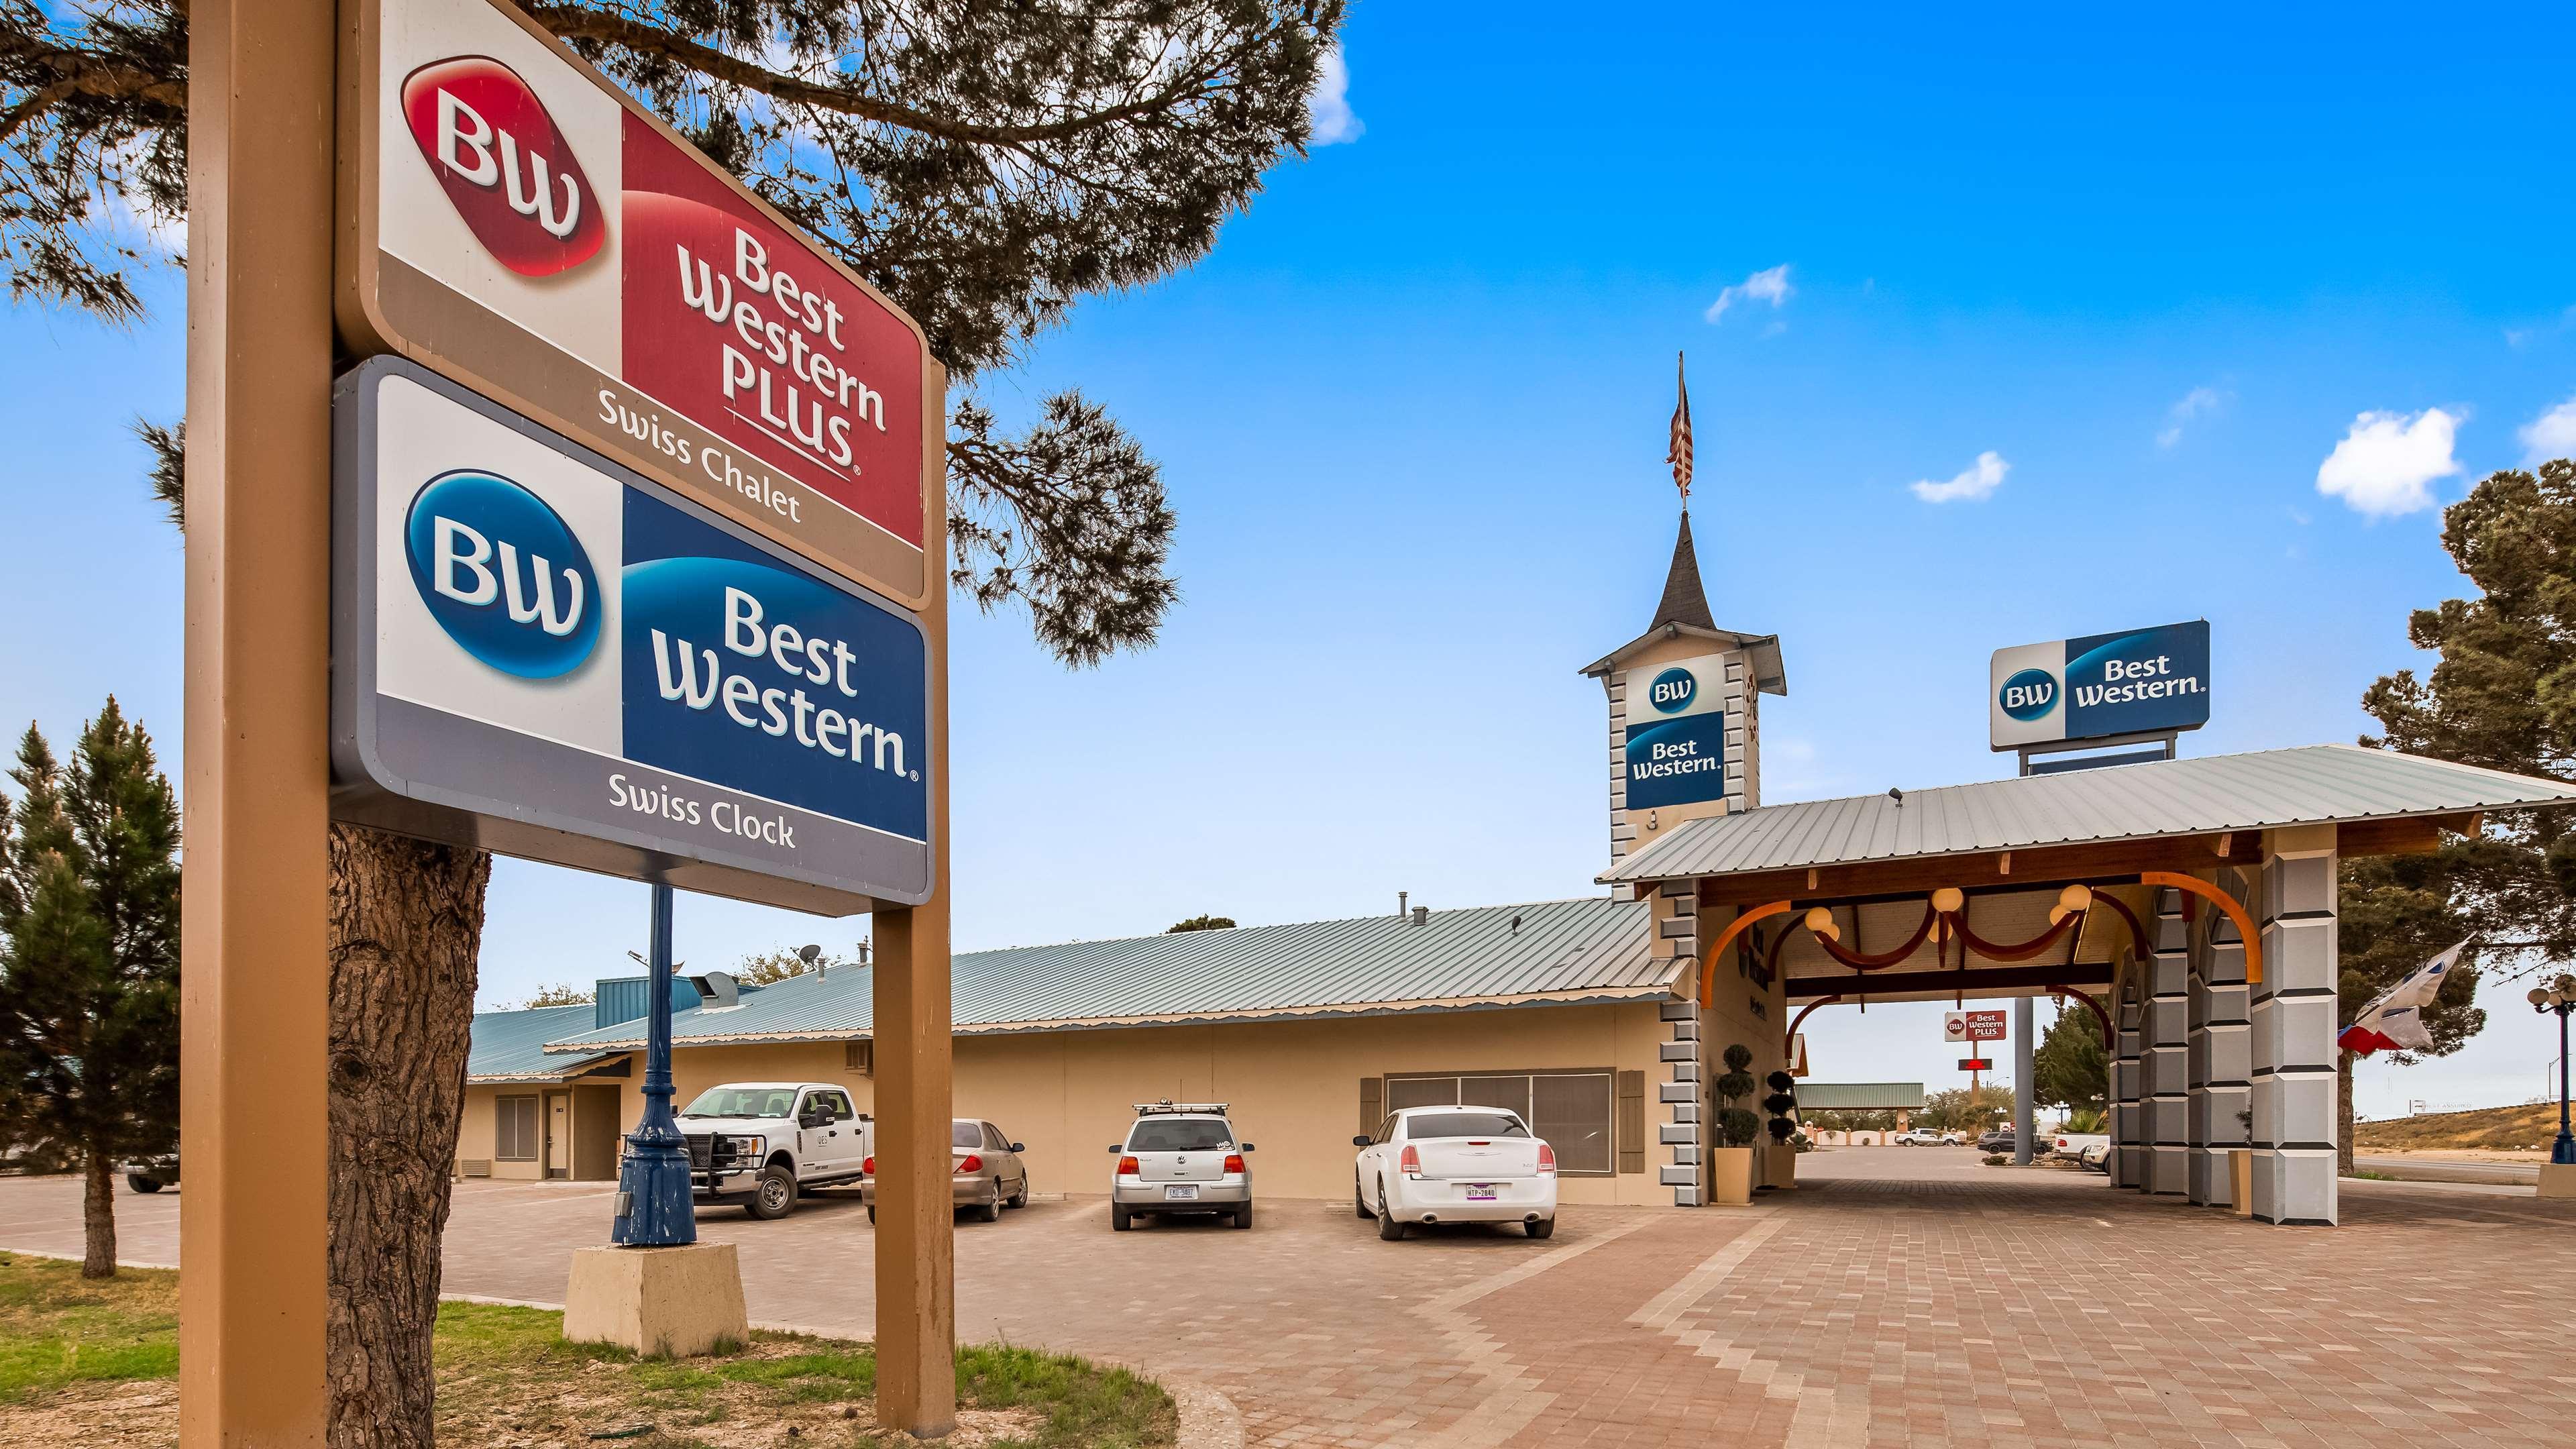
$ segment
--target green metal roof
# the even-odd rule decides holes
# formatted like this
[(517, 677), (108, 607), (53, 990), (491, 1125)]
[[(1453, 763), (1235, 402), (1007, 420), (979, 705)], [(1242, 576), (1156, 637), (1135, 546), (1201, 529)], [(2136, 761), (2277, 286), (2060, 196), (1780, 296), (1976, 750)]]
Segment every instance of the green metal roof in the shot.
[(1862, 863), (2045, 846), (2449, 814), (2576, 802), (2571, 784), (2351, 745), (2321, 745), (2241, 754), (2179, 759), (1840, 799), (1777, 804), (1682, 823), (1598, 877), (1603, 883), (1628, 883)]
[(587, 1004), (480, 1013), (472, 1018), (468, 1070), (469, 1083), (553, 1082), (579, 1074), (599, 1058), (599, 1053), (578, 1056), (546, 1054), (547, 1041), (591, 1027), (594, 1021), (594, 1006)]
[(1797, 1084), (1793, 1094), (1801, 1111), (1826, 1110), (1920, 1110), (1926, 1105), (1923, 1083), (1819, 1083), (1802, 1081)]
[[(960, 1034), (1209, 1021), (1364, 1015), (1390, 1012), (1667, 998), (1678, 970), (1672, 957), (1656, 953), (1648, 904), (1598, 898), (1436, 911), (1420, 927), (1391, 914), (1341, 920), (1192, 932), (965, 953), (952, 958), (953, 1020)], [(780, 981), (728, 1008), (675, 1013), (674, 1041), (684, 1043), (850, 1039), (872, 1035), (872, 969), (846, 968)], [(602, 1029), (561, 1032), (549, 1048), (556, 1053), (631, 1049), (641, 1044), (640, 1021)]]

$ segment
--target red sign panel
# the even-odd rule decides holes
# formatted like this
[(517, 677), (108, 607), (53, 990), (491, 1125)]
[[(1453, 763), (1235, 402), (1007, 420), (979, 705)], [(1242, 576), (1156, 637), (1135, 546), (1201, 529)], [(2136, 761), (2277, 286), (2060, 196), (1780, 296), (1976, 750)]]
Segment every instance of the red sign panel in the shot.
[(646, 123), (630, 115), (624, 124), (623, 352), (624, 378), (900, 538), (919, 539), (923, 532), (921, 363), (914, 335), (895, 316)]
[(1993, 1064), (1990, 1059), (1980, 1058), (1959, 1059), (1958, 1070), (1970, 1072), (1984, 1072), (1993, 1070)]
[(2004, 1040), (2006, 1036), (2006, 1015), (2003, 1011), (1979, 1010), (1975, 1011), (1952, 1011), (1945, 1013), (1945, 1041), (1954, 1043)]
[(899, 309), (526, 18), (496, 0), (357, 0), (356, 264), (345, 272), (340, 319), (353, 353), (400, 352), (908, 608), (924, 608), (941, 588), (940, 372), (920, 331)]

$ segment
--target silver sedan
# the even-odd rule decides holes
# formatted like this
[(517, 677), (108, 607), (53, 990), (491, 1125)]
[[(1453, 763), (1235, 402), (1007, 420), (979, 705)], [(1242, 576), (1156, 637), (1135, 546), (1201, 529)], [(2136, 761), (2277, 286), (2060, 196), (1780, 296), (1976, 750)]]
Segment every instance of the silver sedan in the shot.
[[(1029, 1189), (1022, 1144), (1008, 1139), (993, 1123), (976, 1119), (952, 1120), (952, 1202), (955, 1207), (972, 1209), (983, 1222), (997, 1221), (1003, 1208), (1026, 1207)], [(876, 1221), (876, 1160), (872, 1154), (863, 1163), (862, 1193), (870, 1222)]]

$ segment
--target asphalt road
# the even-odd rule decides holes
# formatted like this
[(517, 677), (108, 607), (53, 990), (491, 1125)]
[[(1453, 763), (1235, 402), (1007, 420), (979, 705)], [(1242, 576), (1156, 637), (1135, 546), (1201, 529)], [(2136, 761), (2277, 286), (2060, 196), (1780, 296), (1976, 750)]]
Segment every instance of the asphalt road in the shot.
[(2450, 1182), (2536, 1185), (2539, 1177), (2538, 1163), (2463, 1159), (2444, 1159), (2410, 1156), (2398, 1157), (2355, 1154), (2355, 1167), (2402, 1181)]

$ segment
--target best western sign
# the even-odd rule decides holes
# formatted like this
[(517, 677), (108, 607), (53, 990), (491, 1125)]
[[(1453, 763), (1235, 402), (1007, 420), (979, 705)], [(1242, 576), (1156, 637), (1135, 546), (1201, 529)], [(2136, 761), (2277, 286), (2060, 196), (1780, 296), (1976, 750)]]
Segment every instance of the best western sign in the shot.
[(1625, 723), (1626, 808), (1637, 810), (1722, 799), (1726, 792), (1723, 656), (1706, 656), (1665, 664), (1639, 667), (1628, 674)]
[(354, 210), (340, 311), (357, 349), (406, 355), (913, 609), (941, 582), (928, 542), (939, 532), (940, 375), (911, 319), (804, 239), (726, 174), (518, 14), (487, 0), (360, 0), (352, 43), (360, 90), (343, 149)]
[(1995, 650), (1990, 667), (1991, 746), (1998, 751), (2042, 743), (2199, 728), (2209, 719), (2210, 671), (2209, 625), (2206, 620)]
[(931, 891), (928, 645), (915, 616), (694, 503), (414, 365), (378, 357), (342, 379), (335, 408), (334, 810), (344, 818), (691, 889), (836, 914), (922, 901)]

